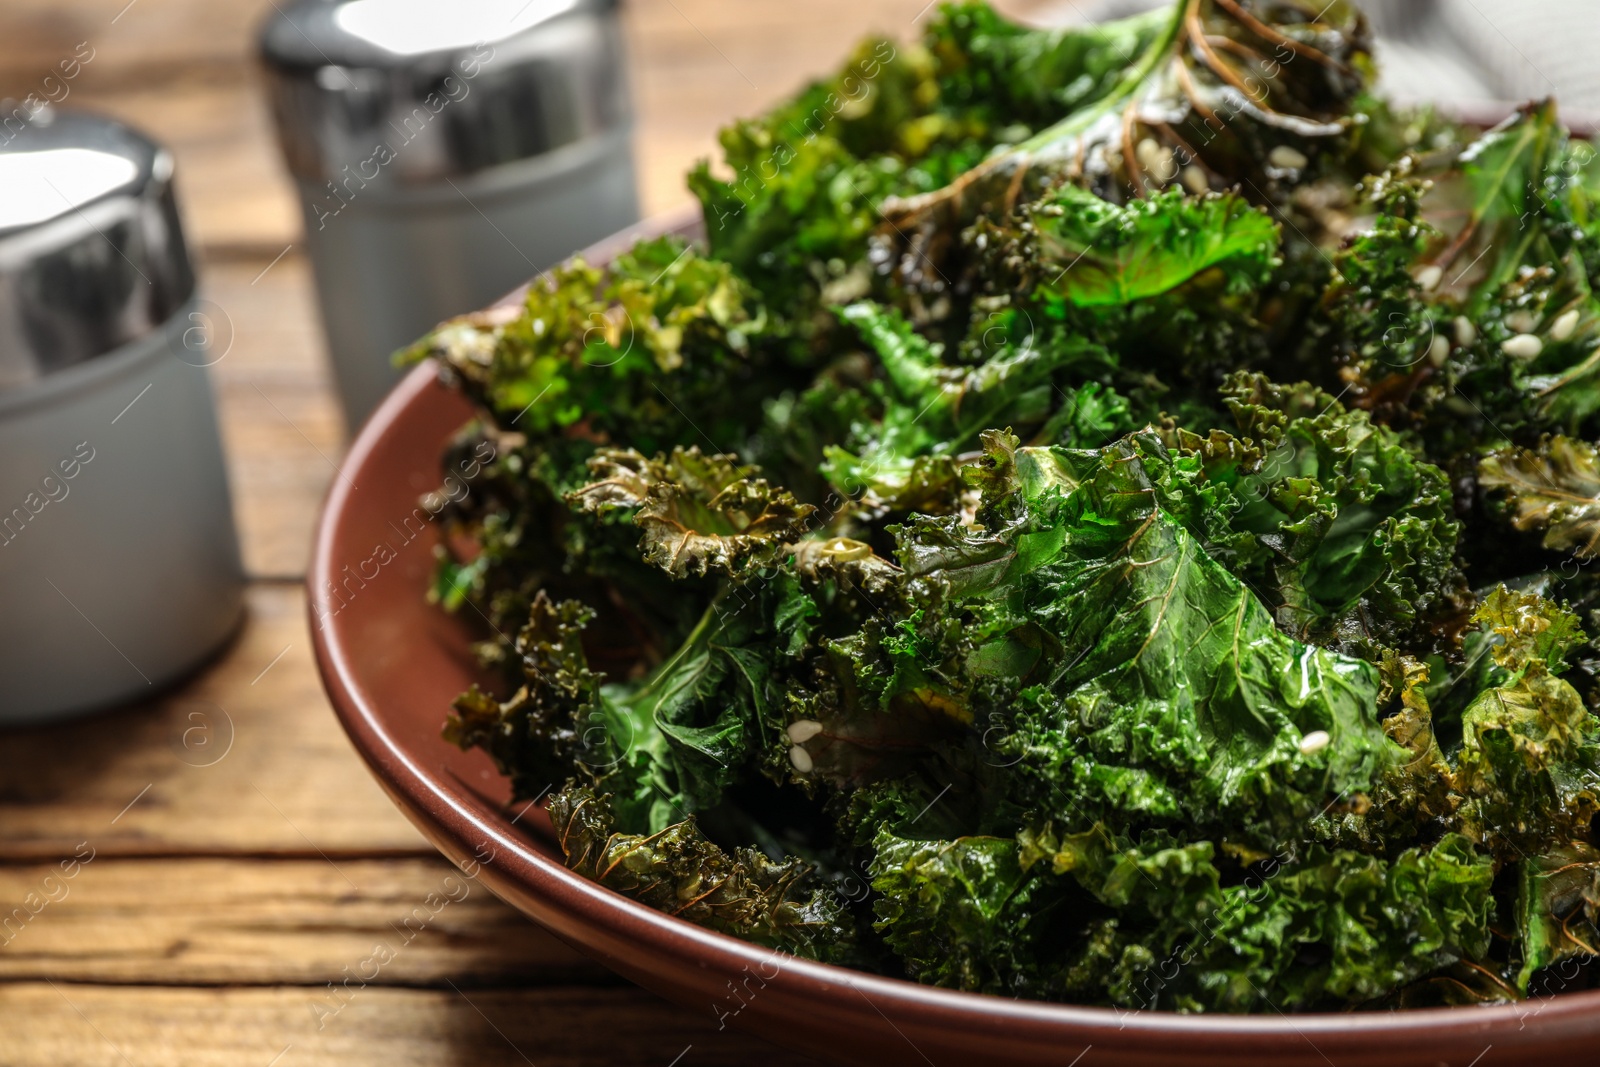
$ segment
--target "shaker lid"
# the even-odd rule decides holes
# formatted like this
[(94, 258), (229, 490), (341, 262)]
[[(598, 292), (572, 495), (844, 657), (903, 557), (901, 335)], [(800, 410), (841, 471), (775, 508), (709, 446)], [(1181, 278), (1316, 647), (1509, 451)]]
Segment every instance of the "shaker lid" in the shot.
[(381, 188), (431, 184), (546, 153), (626, 125), (629, 113), (614, 0), (299, 0), (275, 6), (260, 28), (259, 43), (279, 135), (290, 170), (303, 181), (341, 183), (349, 196), (373, 183)]
[(108, 353), (160, 326), (194, 294), (195, 276), (179, 220), (172, 183), (173, 159), (168, 151), (126, 125), (95, 114), (46, 108), (33, 113), (19, 130), (8, 126), (0, 140), (0, 371), (0, 390), (17, 387)]

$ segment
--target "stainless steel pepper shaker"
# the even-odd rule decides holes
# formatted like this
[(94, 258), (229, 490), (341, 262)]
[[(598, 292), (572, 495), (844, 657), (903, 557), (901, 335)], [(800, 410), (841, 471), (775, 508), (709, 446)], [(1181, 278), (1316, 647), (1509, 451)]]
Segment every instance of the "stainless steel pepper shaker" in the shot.
[(195, 275), (179, 221), (170, 153), (120, 123), (96, 115), (44, 110), (0, 146), (0, 725), (37, 721), (155, 694), (207, 658), (233, 632), (243, 612), (243, 576), (207, 366), (221, 356), (210, 347), (211, 320), (195, 293)]
[(483, 306), (567, 255), (638, 220), (622, 42), (614, 0), (302, 0), (279, 7), (262, 25), (259, 42), (282, 149), (298, 187), (325, 331), (349, 429), (354, 430), (399, 377), (390, 357), (443, 319)]

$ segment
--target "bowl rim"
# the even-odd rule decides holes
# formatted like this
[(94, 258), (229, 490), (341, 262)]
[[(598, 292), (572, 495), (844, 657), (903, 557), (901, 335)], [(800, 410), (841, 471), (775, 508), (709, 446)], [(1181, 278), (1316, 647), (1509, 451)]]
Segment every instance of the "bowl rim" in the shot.
[[(1209, 1055), (1281, 1053), (1300, 1038), (1321, 1056), (1370, 1054), (1379, 1046), (1431, 1049), (1445, 1033), (1512, 1045), (1590, 1037), (1600, 1030), (1600, 988), (1492, 1005), (1357, 1012), (1278, 1014), (1183, 1013), (1025, 1000), (943, 988), (804, 959), (710, 930), (648, 907), (576, 873), (532, 848), (505, 812), (463, 784), (418, 765), (391, 733), (352, 661), (351, 643), (328, 598), (337, 574), (336, 536), (355, 506), (354, 491), (398, 419), (439, 387), (439, 370), (431, 360), (412, 369), (366, 421), (341, 466), (347, 476), (333, 479), (317, 524), (307, 583), (307, 609), (318, 670), (340, 723), (382, 788), (434, 845), (459, 866), (478, 865), (506, 884), (519, 886), (546, 905), (545, 916), (529, 916), (589, 952), (603, 951), (572, 931), (600, 924), (617, 940), (655, 956), (692, 960), (721, 976), (777, 965), (787, 998), (815, 1004), (836, 1016), (845, 1004), (859, 1021), (877, 1026), (899, 1017), (930, 1029), (988, 1031), (1002, 1026), (1062, 1049), (1061, 1041), (1113, 1042), (1129, 1053), (1178, 1053), (1203, 1047)], [(628, 228), (580, 253), (591, 263), (604, 263), (640, 238), (698, 232), (701, 213), (688, 206)], [(520, 301), (528, 288), (523, 285), (496, 304)], [(839, 997), (840, 986), (855, 990), (860, 1000)], [(1529, 1033), (1528, 1021), (1537, 1018), (1537, 1032)], [(562, 916), (584, 917), (572, 923), (561, 923)]]

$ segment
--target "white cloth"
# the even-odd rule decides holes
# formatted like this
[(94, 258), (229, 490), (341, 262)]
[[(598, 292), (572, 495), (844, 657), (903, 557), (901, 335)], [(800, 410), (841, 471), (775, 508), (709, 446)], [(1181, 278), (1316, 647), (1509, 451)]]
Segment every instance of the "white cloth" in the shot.
[[(1375, 28), (1381, 89), (1400, 101), (1437, 103), (1516, 102), (1555, 94), (1568, 116), (1600, 117), (1600, 0), (1359, 0)], [(1162, 6), (1162, 0), (1060, 0), (1035, 13), (1035, 18), (1054, 22), (1097, 21)]]

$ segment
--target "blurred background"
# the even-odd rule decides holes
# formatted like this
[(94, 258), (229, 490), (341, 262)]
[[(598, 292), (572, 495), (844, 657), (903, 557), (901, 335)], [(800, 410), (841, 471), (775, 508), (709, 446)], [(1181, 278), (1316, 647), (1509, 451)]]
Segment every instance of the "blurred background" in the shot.
[[(315, 675), (302, 590), (316, 514), (348, 441), (324, 340), (296, 185), (284, 165), (256, 56), (258, 26), (283, 12), (276, 0), (9, 0), (0, 19), (0, 98), (46, 94), (61, 108), (94, 110), (131, 123), (173, 152), (177, 192), (208, 315), (205, 338), (245, 577), (246, 623), (203, 672), (182, 686), (96, 719), (0, 731), (0, 1058), (7, 1067), (71, 1064), (603, 1064), (801, 1063), (620, 983), (472, 885), (462, 883), (379, 791), (341, 733)], [(731, 118), (758, 112), (836, 65), (864, 34), (909, 38), (933, 6), (924, 0), (629, 0), (618, 11), (626, 48), (639, 212), (649, 218), (689, 204), (682, 177)], [(1503, 114), (1506, 102), (1558, 92), (1570, 116), (1600, 115), (1599, 30), (1593, 0), (1369, 0), (1394, 94)], [(1151, 5), (1121, 0), (1002, 0), (1004, 12), (1042, 24), (1097, 19)], [(430, 907), (424, 928), (395, 959), (373, 960), (373, 944), (420, 906)], [(87, 616), (78, 641), (99, 641)]]

